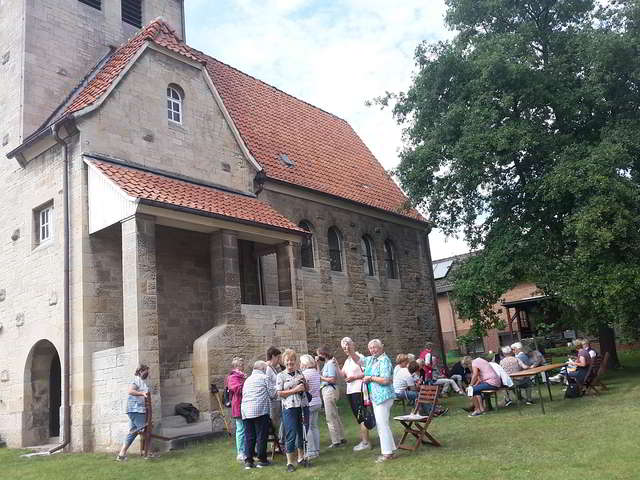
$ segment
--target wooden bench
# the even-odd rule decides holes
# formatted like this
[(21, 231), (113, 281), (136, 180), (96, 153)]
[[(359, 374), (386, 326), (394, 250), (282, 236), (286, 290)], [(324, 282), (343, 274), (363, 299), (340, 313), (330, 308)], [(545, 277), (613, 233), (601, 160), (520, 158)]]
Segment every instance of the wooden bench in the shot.
[(498, 392), (514, 392), (516, 399), (519, 414), (522, 414), (521, 407), (521, 399), (517, 390), (525, 387), (519, 387), (515, 385), (512, 387), (507, 387), (503, 386), (496, 390), (486, 390), (480, 391), (488, 403), (487, 410), (490, 410), (490, 406), (491, 396), (495, 397), (496, 412), (499, 408), (498, 403)]

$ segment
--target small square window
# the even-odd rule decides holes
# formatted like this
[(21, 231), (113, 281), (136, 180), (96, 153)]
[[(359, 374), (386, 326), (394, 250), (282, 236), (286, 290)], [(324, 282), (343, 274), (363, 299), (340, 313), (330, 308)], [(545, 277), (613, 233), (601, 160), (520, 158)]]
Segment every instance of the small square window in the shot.
[(53, 204), (49, 204), (34, 211), (35, 233), (34, 237), (36, 245), (40, 245), (51, 240), (53, 235)]

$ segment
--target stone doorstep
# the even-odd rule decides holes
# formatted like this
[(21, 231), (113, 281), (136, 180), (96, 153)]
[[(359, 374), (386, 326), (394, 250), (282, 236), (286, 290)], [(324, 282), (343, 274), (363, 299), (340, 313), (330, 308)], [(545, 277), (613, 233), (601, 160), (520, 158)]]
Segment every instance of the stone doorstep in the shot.
[[(25, 450), (30, 450), (35, 453), (45, 453), (59, 445), (60, 445), (60, 437), (50, 437), (47, 444), (31, 446), (25, 447)], [(5, 442), (0, 442), (3, 443)]]
[(189, 425), (183, 417), (178, 415), (164, 416), (163, 417), (160, 424), (162, 429), (169, 428), (180, 428), (190, 426), (197, 425), (204, 422), (208, 425), (209, 430), (211, 430), (211, 417), (209, 412), (202, 412), (201, 411), (199, 421)]

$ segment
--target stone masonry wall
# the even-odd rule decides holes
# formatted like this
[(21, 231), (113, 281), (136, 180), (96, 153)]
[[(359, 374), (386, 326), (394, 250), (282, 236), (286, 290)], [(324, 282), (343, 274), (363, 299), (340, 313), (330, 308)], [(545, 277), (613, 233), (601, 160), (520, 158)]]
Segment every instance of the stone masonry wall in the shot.
[(89, 323), (88, 332), (93, 341), (93, 350), (98, 351), (124, 345), (122, 273), (122, 236), (121, 227), (119, 223), (89, 236), (87, 240), (90, 250), (93, 254), (87, 257), (87, 267), (84, 281), (85, 297), (92, 298), (93, 311), (87, 314), (94, 316), (94, 321)]
[[(62, 175), (60, 149), (56, 147), (34, 159), (22, 170), (14, 160), (3, 160), (12, 170), (3, 174), (3, 186), (0, 197), (5, 208), (0, 209), (0, 322), (0, 435), (10, 447), (22, 446), (24, 434), (22, 423), (25, 389), (30, 389), (31, 385), (24, 385), (26, 368), (30, 352), (38, 341), (45, 339), (51, 341), (62, 359), (63, 331), (63, 259), (62, 254), (63, 232), (62, 203)], [(44, 244), (37, 245), (34, 218), (34, 209), (53, 202), (52, 239)]]
[(212, 303), (211, 272), (209, 250), (209, 235), (200, 233), (159, 226), (157, 232), (158, 301), (161, 379), (167, 378), (169, 371), (180, 368), (180, 364), (192, 353), (194, 340), (212, 327)]
[(128, 359), (123, 347), (117, 347), (93, 353), (92, 358), (92, 376), (93, 380), (92, 393), (93, 403), (91, 411), (91, 422), (93, 426), (93, 448), (98, 451), (114, 451), (119, 448), (128, 431), (128, 418), (126, 414), (127, 390), (134, 373), (128, 370)]
[[(139, 30), (121, 20), (121, 0), (102, 0), (102, 9), (98, 10), (75, 0), (26, 0), (25, 25), (24, 104), (24, 136), (31, 134), (54, 110), (109, 50), (109, 46), (117, 47), (135, 34)], [(179, 0), (144, 0), (143, 5), (143, 22), (147, 23), (158, 16), (164, 16), (180, 33), (181, 27), (181, 9)], [(15, 22), (22, 29), (22, 20)]]
[[(24, 40), (22, 18), (25, 0), (5, 0), (0, 3), (0, 110), (3, 114), (0, 118), (0, 156), (4, 161), (5, 154), (19, 145), (22, 133), (21, 128), (22, 111), (21, 102), (23, 89), (22, 80), (22, 63), (24, 56)], [(12, 168), (16, 165), (3, 161), (0, 173)]]
[[(302, 220), (308, 220), (313, 227), (314, 241), (315, 268), (302, 268), (304, 287), (304, 298), (308, 347), (313, 351), (322, 344), (327, 344), (342, 358), (339, 342), (343, 336), (353, 337), (359, 351), (366, 353), (368, 339), (379, 338), (385, 343), (387, 353), (393, 358), (400, 352), (418, 352), (427, 338), (437, 342), (435, 311), (426, 253), (429, 247), (426, 232), (367, 216), (365, 207), (360, 214), (264, 189), (260, 197), (297, 224)], [(343, 242), (343, 272), (330, 271), (327, 232), (332, 225), (341, 231)], [(359, 240), (366, 234), (373, 238), (377, 274), (374, 278), (364, 276)], [(385, 276), (383, 242), (389, 238), (394, 244), (399, 273), (399, 279), (390, 279)]]
[[(148, 51), (140, 57), (117, 87), (105, 101), (101, 108), (80, 122), (84, 151), (107, 154), (123, 160), (221, 185), (246, 192), (252, 192), (253, 181), (256, 171), (245, 159), (199, 69), (155, 51)], [(166, 89), (169, 84), (177, 84), (184, 92), (182, 125), (167, 121)]]

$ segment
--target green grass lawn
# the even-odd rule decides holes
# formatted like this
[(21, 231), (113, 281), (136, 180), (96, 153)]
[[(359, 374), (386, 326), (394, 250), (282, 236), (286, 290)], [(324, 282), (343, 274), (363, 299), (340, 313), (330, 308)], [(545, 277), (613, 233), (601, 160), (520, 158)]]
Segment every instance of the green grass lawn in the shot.
[[(435, 419), (430, 430), (443, 445), (440, 449), (424, 445), (416, 453), (400, 452), (398, 460), (376, 465), (373, 461), (379, 452), (377, 436), (373, 430), (374, 451), (354, 452), (350, 449), (357, 441), (356, 425), (345, 403), (340, 404), (350, 446), (342, 449), (325, 450), (310, 469), (299, 469), (290, 475), (285, 472), (282, 458), (273, 466), (265, 469), (246, 471), (235, 460), (235, 451), (230, 440), (222, 439), (166, 454), (157, 459), (145, 461), (133, 455), (127, 463), (115, 463), (114, 454), (60, 454), (49, 457), (21, 458), (18, 450), (0, 449), (0, 479), (41, 480), (76, 479), (168, 479), (239, 478), (266, 479), (281, 475), (307, 479), (439, 479), (545, 480), (585, 477), (596, 480), (640, 479), (640, 352), (629, 352), (621, 356), (625, 369), (609, 373), (606, 382), (610, 390), (599, 397), (585, 397), (578, 399), (564, 399), (560, 387), (554, 387), (554, 401), (544, 403), (548, 413), (543, 416), (538, 405), (524, 407), (520, 416), (515, 406), (479, 417), (469, 418), (459, 407), (466, 405), (466, 399), (457, 397), (446, 400), (452, 412), (447, 416)], [(328, 445), (327, 426), (322, 416), (320, 422), (323, 446)], [(402, 429), (395, 427), (397, 442)]]

